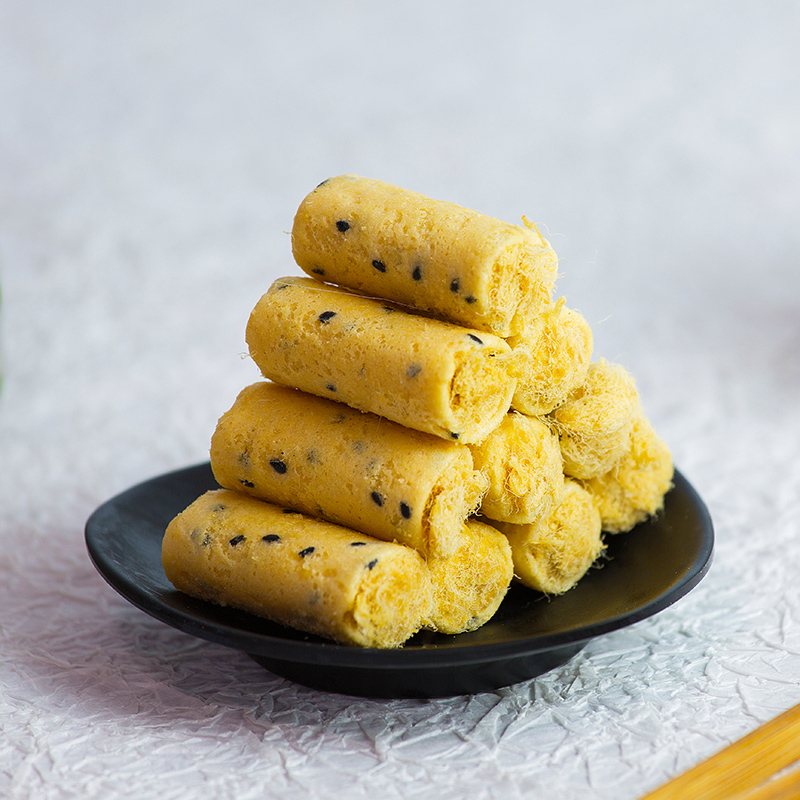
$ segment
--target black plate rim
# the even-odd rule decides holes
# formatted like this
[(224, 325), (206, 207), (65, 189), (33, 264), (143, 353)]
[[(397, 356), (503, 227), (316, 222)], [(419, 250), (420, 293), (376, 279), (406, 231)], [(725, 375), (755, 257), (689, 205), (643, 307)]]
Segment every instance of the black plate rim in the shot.
[(408, 645), (395, 649), (360, 648), (341, 645), (312, 637), (312, 641), (285, 638), (249, 631), (217, 622), (209, 624), (188, 613), (168, 605), (144, 590), (129, 577), (121, 574), (106, 559), (100, 544), (110, 512), (128, 497), (135, 496), (150, 488), (196, 471), (209, 469), (208, 461), (157, 476), (137, 484), (108, 500), (95, 510), (86, 523), (85, 540), (89, 556), (94, 566), (109, 585), (131, 604), (154, 618), (188, 634), (252, 654), (282, 661), (340, 667), (391, 669), (471, 665), (524, 657), (588, 641), (653, 616), (682, 598), (698, 584), (710, 569), (713, 556), (714, 539), (713, 524), (707, 508), (697, 492), (684, 476), (676, 469), (672, 489), (686, 494), (698, 515), (703, 534), (702, 545), (693, 561), (681, 578), (659, 596), (632, 611), (598, 622), (561, 632), (500, 642), (459, 645), (457, 636), (448, 637), (445, 644)]

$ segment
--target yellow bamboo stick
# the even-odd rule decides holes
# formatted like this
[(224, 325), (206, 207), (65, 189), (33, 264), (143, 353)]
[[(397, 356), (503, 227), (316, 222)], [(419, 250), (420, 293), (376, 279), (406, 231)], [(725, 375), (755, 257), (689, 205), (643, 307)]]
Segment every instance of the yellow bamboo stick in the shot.
[(738, 794), (757, 787), (773, 775), (800, 759), (800, 704), (798, 704), (665, 785), (645, 796), (642, 800), (730, 800)]
[(780, 777), (770, 780), (750, 791), (735, 795), (731, 800), (796, 800), (800, 795), (800, 768), (795, 768)]

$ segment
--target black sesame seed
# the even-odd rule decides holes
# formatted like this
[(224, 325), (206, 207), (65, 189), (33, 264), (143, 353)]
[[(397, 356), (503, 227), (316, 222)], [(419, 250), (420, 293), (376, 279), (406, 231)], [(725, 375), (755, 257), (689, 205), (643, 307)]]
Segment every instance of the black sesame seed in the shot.
[(400, 502), (400, 510), (403, 518), (408, 519), (411, 517), (411, 509), (409, 505), (404, 502)]
[(245, 540), (245, 535), (240, 534), (230, 539), (229, 543), (231, 546), (235, 546), (239, 544)]
[(396, 310), (395, 308), (388, 306), (383, 306), (383, 310), (387, 311), (388, 312), (395, 312)]
[(316, 275), (324, 276), (326, 272), (322, 269), (317, 267), (318, 268), (314, 268), (311, 270), (313, 274), (318, 274)]
[(196, 528), (191, 532), (190, 536), (193, 541), (200, 544), (201, 546), (206, 547), (211, 544), (211, 536), (206, 532), (204, 533), (200, 528)]
[(371, 492), (371, 499), (379, 506), (383, 506), (383, 499), (381, 495), (376, 491)]
[(371, 570), (377, 565), (378, 561), (377, 557), (376, 559), (371, 560), (367, 565), (367, 569)]
[(325, 311), (318, 316), (318, 320), (323, 323), (327, 323), (336, 315), (336, 311)]
[(469, 338), (477, 343), (482, 345), (484, 344), (483, 340), (476, 336), (470, 333), (471, 334), (467, 334)]
[(295, 509), (289, 508), (287, 508), (282, 510), (283, 515), (284, 514), (301, 514), (301, 512)]
[(413, 364), (408, 367), (406, 374), (408, 378), (412, 378), (419, 374), (423, 368), (418, 364)]
[(285, 474), (288, 468), (285, 462), (279, 459), (270, 459), (270, 465), (277, 473), (281, 474)]
[(280, 541), (280, 536), (276, 534), (269, 534), (262, 537), (262, 541), (266, 543), (272, 543)]
[(455, 292), (454, 293), (458, 292), (460, 287), (460, 283), (458, 278), (454, 278), (451, 282), (450, 287), (451, 292)]
[(416, 281), (420, 281), (422, 276), (421, 272), (421, 268), (420, 266), (416, 266), (412, 273), (412, 278)]
[(455, 440), (459, 439), (460, 435), (459, 433), (455, 432), (451, 432), (450, 434), (451, 438)]
[(239, 482), (246, 487), (250, 488), (254, 488), (254, 483), (248, 480), (244, 479), (240, 479)]
[(465, 298), (465, 301), (469, 304), (473, 304), (477, 302), (477, 298), (471, 295), (470, 295)]
[(351, 546), (355, 547), (366, 546), (367, 542), (358, 541), (354, 541), (356, 542), (351, 542)]
[(345, 220), (340, 220), (336, 222), (336, 227), (339, 232), (345, 232), (351, 227), (349, 222)]
[(332, 392), (336, 392), (337, 390), (335, 385), (328, 383), (330, 384), (326, 384), (326, 389)]
[(315, 551), (315, 547), (311, 546), (299, 551), (299, 556), (304, 558), (305, 557), (311, 554)]
[(386, 271), (386, 265), (381, 261), (376, 259), (372, 261), (372, 266), (380, 272), (385, 273)]
[(326, 179), (319, 183), (316, 188), (320, 188), (322, 186), (326, 185), (329, 181), (331, 179)]

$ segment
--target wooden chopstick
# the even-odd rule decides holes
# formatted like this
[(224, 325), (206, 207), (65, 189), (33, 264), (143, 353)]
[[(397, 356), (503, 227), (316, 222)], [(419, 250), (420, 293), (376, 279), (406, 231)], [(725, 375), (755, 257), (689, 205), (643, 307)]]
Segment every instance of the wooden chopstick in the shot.
[(751, 790), (734, 796), (731, 800), (796, 800), (800, 795), (800, 768), (794, 768), (789, 772), (766, 782)]
[[(642, 800), (747, 800), (781, 800), (800, 796), (796, 791), (800, 776), (792, 772), (766, 784), (769, 778), (800, 760), (800, 704), (798, 704), (665, 785), (645, 796)], [(790, 794), (755, 794), (751, 790), (788, 791)]]

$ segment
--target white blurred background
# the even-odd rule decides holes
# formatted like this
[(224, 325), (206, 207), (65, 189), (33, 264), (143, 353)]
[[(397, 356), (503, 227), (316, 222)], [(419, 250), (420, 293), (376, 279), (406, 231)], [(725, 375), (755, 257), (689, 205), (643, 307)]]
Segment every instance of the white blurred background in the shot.
[[(56, 685), (80, 697), (79, 654), (110, 614), (157, 637), (168, 634), (107, 590), (89, 564), (81, 540), (83, 523), (94, 507), (133, 482), (205, 459), (215, 420), (258, 373), (243, 353), (246, 316), (274, 278), (295, 273), (288, 233), (300, 199), (325, 177), (348, 172), (379, 178), (516, 223), (523, 214), (540, 225), (561, 258), (558, 291), (593, 324), (597, 355), (620, 362), (635, 376), (651, 419), (711, 508), (719, 536), (715, 567), (687, 603), (625, 640), (615, 667), (619, 694), (582, 677), (589, 699), (577, 689), (537, 701), (566, 721), (576, 753), (591, 754), (594, 741), (628, 741), (641, 759), (612, 754), (606, 768), (618, 800), (687, 762), (687, 740), (709, 750), (800, 695), (800, 645), (787, 622), (800, 614), (797, 589), (800, 417), (800, 5), (794, 2), (401, 2), (246, 2), (6, 0), (0, 3), (0, 271), (5, 382), (0, 403), (0, 531), (4, 582), (13, 600), (6, 606), (4, 683), (15, 688), (9, 707), (39, 744), (29, 745), (22, 727), (4, 739), (13, 764), (55, 741)], [(624, 655), (645, 641), (659, 664), (661, 636), (678, 663), (647, 690), (658, 721), (637, 729), (642, 707), (642, 671)], [(113, 634), (106, 642), (116, 689), (136, 706), (138, 680), (152, 665), (131, 659), (131, 643)], [(560, 786), (550, 764), (531, 758), (520, 769), (531, 786)], [(490, 785), (492, 746), (473, 753), (476, 784)], [(147, 728), (151, 747), (167, 735), (168, 723)], [(160, 664), (171, 664), (175, 640), (165, 639)], [(591, 779), (589, 771), (569, 778), (576, 793)], [(615, 710), (587, 720), (585, 703)], [(230, 765), (237, 769), (238, 740), (234, 735)], [(527, 701), (509, 695), (523, 718)], [(97, 737), (109, 729), (98, 711)]]
[[(5, 289), (6, 409), (24, 389), (26, 413), (34, 413), (58, 392), (72, 421), (139, 414), (148, 402), (196, 405), (198, 395), (225, 406), (243, 371), (236, 362), (248, 310), (274, 277), (295, 273), (287, 234), (298, 201), (323, 178), (347, 171), (380, 178), (514, 222), (524, 214), (545, 229), (561, 258), (558, 291), (594, 325), (598, 354), (628, 365), (650, 403), (665, 403), (676, 370), (741, 369), (773, 389), (798, 388), (798, 360), (785, 357), (798, 342), (800, 166), (800, 11), (796, 3), (607, 3), (437, 2), (376, 3), (142, 2), (36, 2), (5, 2), (0, 11), (0, 270)], [(174, 357), (177, 368), (149, 376), (137, 372), (154, 354), (161, 365)], [(214, 421), (207, 413), (190, 419), (200, 432)]]

